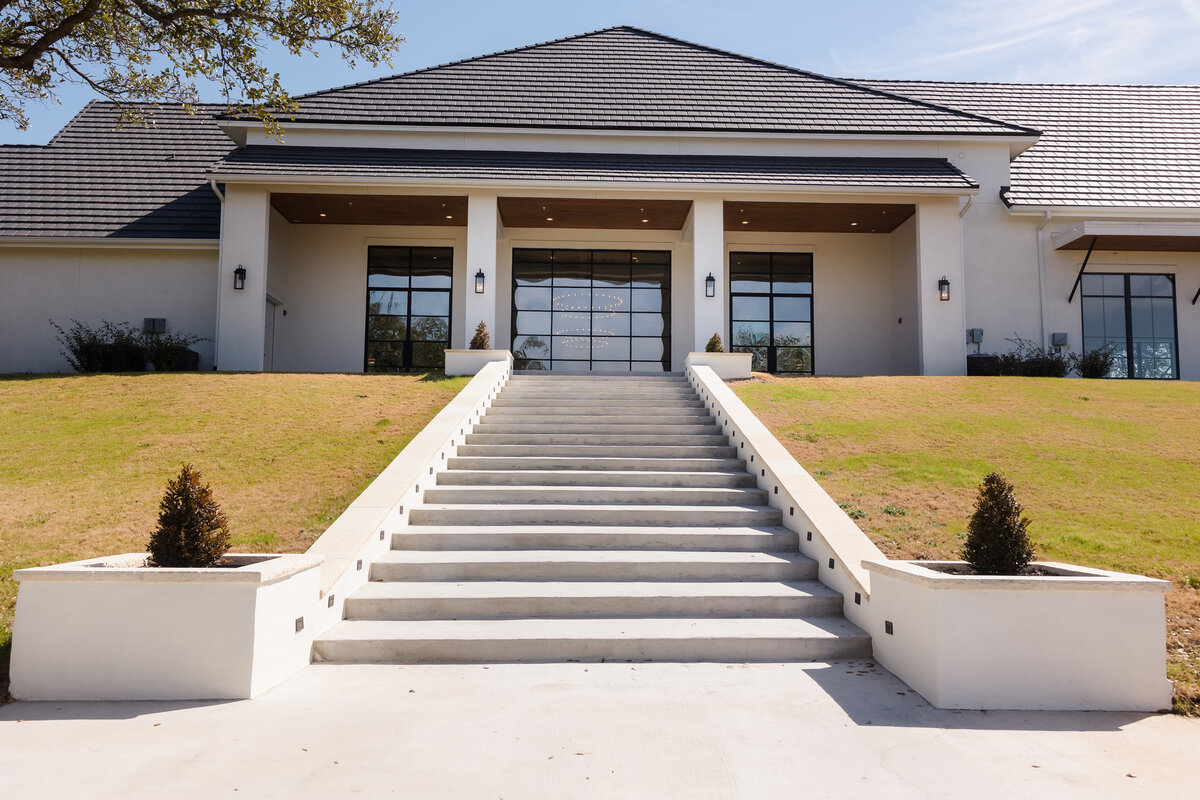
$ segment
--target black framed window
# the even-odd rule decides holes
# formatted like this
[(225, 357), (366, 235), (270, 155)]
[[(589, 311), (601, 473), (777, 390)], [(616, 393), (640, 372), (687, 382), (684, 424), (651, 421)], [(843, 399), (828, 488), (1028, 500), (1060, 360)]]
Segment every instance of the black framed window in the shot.
[(445, 360), (444, 350), (450, 345), (453, 248), (388, 246), (370, 246), (368, 250), (366, 325), (364, 368), (365, 372), (388, 372), (443, 369)]
[(1112, 346), (1115, 357), (1109, 378), (1174, 379), (1178, 377), (1177, 333), (1174, 276), (1163, 274), (1124, 274), (1086, 273), (1082, 276), (1081, 291), (1083, 346), (1085, 353), (1107, 345)]
[(513, 254), (513, 352), (515, 369), (591, 371), (596, 372), (670, 371), (670, 251), (546, 249), (514, 249)]
[(812, 295), (813, 258), (811, 253), (778, 253), (734, 252), (730, 254), (731, 351), (752, 353), (752, 370), (777, 373), (812, 374), (814, 369)]

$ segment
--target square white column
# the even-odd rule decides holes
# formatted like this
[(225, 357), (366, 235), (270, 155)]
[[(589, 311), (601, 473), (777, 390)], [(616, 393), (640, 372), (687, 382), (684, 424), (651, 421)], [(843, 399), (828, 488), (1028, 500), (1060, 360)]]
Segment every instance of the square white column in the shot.
[[(222, 212), (218, 284), (218, 316), (216, 330), (215, 365), (221, 371), (262, 371), (264, 364), (265, 316), (270, 208), (268, 191), (261, 188), (227, 184)], [(235, 289), (235, 272), (239, 267), (246, 270), (244, 289)]]
[[(497, 293), (501, 291), (497, 273), (497, 258), (499, 226), (498, 199), (496, 193), (469, 193), (468, 202), (464, 318), (459, 321), (463, 347), (467, 346), (479, 322), (484, 321), (492, 338), (493, 348), (501, 345), (496, 339), (495, 313)], [(484, 275), (484, 290), (481, 294), (476, 292), (476, 276), (481, 270)]]
[[(702, 351), (714, 332), (719, 333), (728, 350), (729, 343), (727, 282), (726, 278), (723, 198), (719, 197), (698, 197), (693, 200), (691, 226), (693, 245), (693, 283), (690, 294), (692, 298), (694, 327), (692, 351)], [(711, 273), (715, 282), (714, 297), (706, 297), (706, 279)], [(675, 297), (688, 297), (689, 293), (685, 287), (677, 287)]]
[[(964, 375), (966, 370), (964, 280), (961, 222), (958, 213), (959, 203), (956, 197), (919, 200), (916, 215), (916, 245), (920, 375)], [(938, 283), (943, 276), (949, 281), (949, 300), (941, 301)]]

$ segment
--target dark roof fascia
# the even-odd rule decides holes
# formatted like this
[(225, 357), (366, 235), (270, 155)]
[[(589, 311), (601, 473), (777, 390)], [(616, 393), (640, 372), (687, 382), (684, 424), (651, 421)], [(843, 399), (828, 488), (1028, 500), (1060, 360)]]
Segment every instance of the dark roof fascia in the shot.
[[(389, 128), (400, 129), (437, 129), (486, 132), (497, 130), (526, 131), (565, 131), (586, 133), (629, 132), (651, 135), (656, 134), (689, 135), (702, 136), (713, 133), (738, 134), (749, 137), (759, 134), (783, 136), (835, 136), (841, 138), (894, 138), (917, 137), (947, 140), (972, 140), (983, 138), (1004, 141), (1036, 141), (1042, 134), (1031, 129), (1009, 132), (938, 132), (917, 130), (891, 131), (855, 131), (830, 129), (760, 128), (694, 128), (659, 126), (646, 127), (581, 125), (537, 125), (492, 123), (477, 126), (449, 123), (422, 122), (418, 123), (392, 122), (369, 120), (328, 120), (307, 118), (302, 121), (287, 121), (283, 123), (285, 130), (288, 126)], [(215, 117), (219, 124), (244, 124), (252, 128), (263, 127), (257, 120), (222, 116)]]

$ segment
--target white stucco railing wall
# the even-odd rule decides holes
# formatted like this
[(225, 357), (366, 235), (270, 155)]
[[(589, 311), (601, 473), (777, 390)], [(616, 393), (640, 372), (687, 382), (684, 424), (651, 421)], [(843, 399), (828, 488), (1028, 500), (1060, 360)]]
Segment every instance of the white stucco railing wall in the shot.
[(312, 614), (315, 634), (319, 635), (342, 619), (345, 598), (367, 582), (372, 562), (391, 548), (392, 534), (408, 524), (408, 512), (420, 499), (424, 490), (433, 484), (437, 473), (455, 453), (473, 427), (511, 376), (511, 359), (485, 364), (475, 376), (409, 443), (366, 489), (330, 526), (308, 550), (307, 554), (323, 556), (319, 608)]
[(768, 491), (770, 505), (782, 510), (784, 527), (799, 534), (799, 552), (819, 562), (819, 581), (843, 595), (845, 616), (873, 637), (882, 632), (880, 617), (870, 610), (870, 577), (862, 561), (887, 561), (883, 554), (709, 366), (689, 365), (685, 374), (737, 450), (737, 457), (745, 459), (748, 469), (755, 475), (759, 488)]

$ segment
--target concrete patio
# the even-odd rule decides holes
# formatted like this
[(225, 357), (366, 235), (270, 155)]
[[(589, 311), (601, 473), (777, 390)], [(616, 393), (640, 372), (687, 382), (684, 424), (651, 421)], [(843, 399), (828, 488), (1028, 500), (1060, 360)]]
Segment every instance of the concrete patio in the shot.
[(1200, 751), (1200, 721), (1171, 716), (1127, 713), (961, 712), (936, 710), (870, 659), (827, 663), (750, 664), (588, 663), (516, 665), (315, 665), (255, 700), (217, 703), (15, 703), (0, 707), (0, 765), (5, 797), (325, 797), (364, 796), (496, 798), (636, 797), (657, 798), (871, 797), (1074, 798), (1163, 797), (1195, 790), (1195, 754)]

